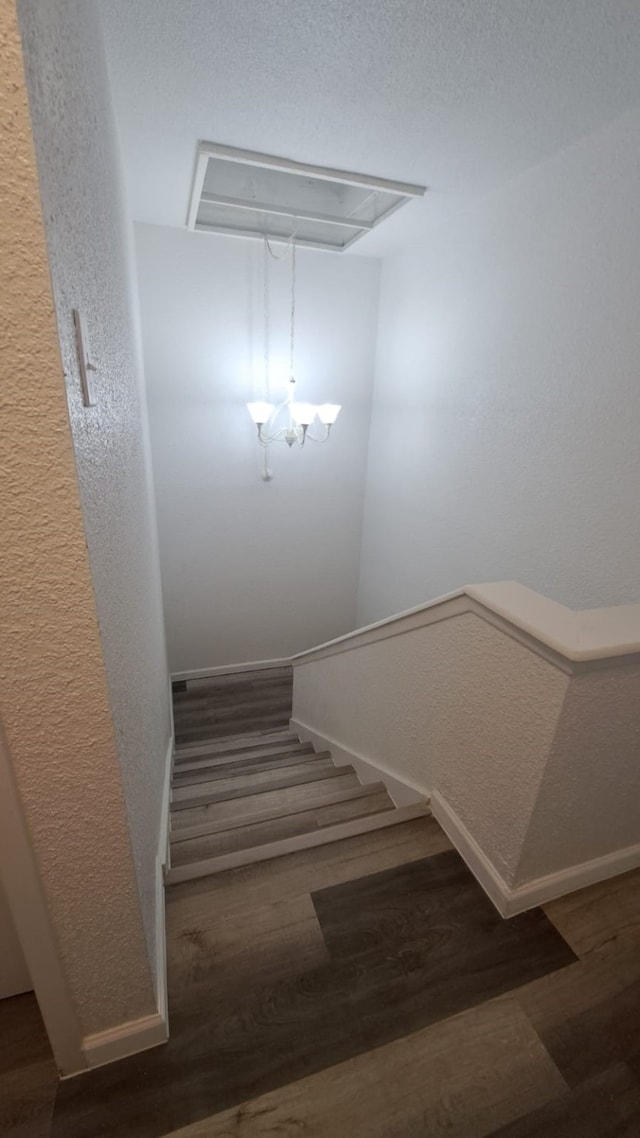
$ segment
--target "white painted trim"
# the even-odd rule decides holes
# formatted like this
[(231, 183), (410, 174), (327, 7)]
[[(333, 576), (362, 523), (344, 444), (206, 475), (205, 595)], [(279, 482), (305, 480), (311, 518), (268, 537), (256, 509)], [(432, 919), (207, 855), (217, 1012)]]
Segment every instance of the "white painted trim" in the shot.
[(105, 1031), (85, 1036), (83, 1043), (83, 1050), (88, 1068), (93, 1068), (117, 1061), (166, 1042), (168, 1037), (167, 1024), (160, 1011), (151, 1015), (122, 1023)]
[(173, 673), (171, 677), (172, 682), (178, 682), (238, 673), (279, 668), (290, 666), (292, 662), (292, 657), (279, 658), (210, 667), (206, 668), (189, 670)]
[[(332, 655), (344, 650), (349, 650), (418, 628), (429, 622), (419, 619), (423, 613), (454, 600), (464, 597), (464, 590), (458, 590), (388, 617), (296, 654), (290, 660), (294, 667)], [(462, 607), (460, 611), (466, 611)], [(441, 619), (447, 619), (444, 615)], [(401, 625), (403, 627), (391, 627)]]
[(317, 751), (329, 750), (336, 766), (352, 765), (363, 784), (382, 781), (385, 785), (395, 805), (399, 807), (412, 804), (429, 799), (429, 792), (410, 780), (392, 773), (377, 761), (363, 755), (341, 744), (337, 740), (299, 720), (292, 718), (290, 722), (291, 730), (298, 734), (303, 741), (312, 742)]
[(358, 174), (329, 167), (312, 165), (277, 156), (241, 149), (227, 145), (201, 141), (198, 152), (199, 156), (212, 157), (233, 162), (275, 170), (283, 170), (328, 181), (336, 181), (375, 190), (380, 190), (409, 197), (423, 197), (427, 188), (421, 185), (390, 180), (375, 176)]
[(354, 218), (349, 216), (343, 217), (331, 215), (302, 208), (293, 212), (290, 208), (271, 203), (260, 202), (256, 200), (202, 192), (200, 196), (201, 203), (215, 205), (230, 206), (250, 211), (314, 221), (325, 224), (365, 231), (370, 231), (375, 227), (373, 222)]
[(431, 798), (431, 809), (432, 813), (500, 914), (504, 917), (508, 916), (507, 904), (510, 893), (509, 887), (455, 812), (438, 791), (433, 791)]
[(169, 1035), (168, 996), (167, 967), (166, 922), (165, 893), (165, 873), (169, 871), (170, 866), (161, 862), (158, 856), (156, 860), (156, 937), (157, 1001), (158, 1013), (164, 1025), (166, 1039)]
[[(194, 228), (194, 232), (255, 241), (264, 241), (264, 234), (258, 231), (218, 225), (212, 225), (201, 222), (197, 222)], [(296, 236), (296, 248), (306, 248), (329, 253), (341, 254), (356, 240), (362, 236), (362, 231), (358, 231), (355, 236), (342, 245), (334, 245)], [(289, 237), (272, 234), (269, 239), (273, 243), (289, 243)]]
[(514, 887), (509, 886), (449, 804), (437, 790), (431, 794), (431, 812), (501, 915), (508, 918), (561, 897), (631, 870), (640, 867), (640, 844), (625, 848)]
[(573, 611), (516, 582), (507, 581), (467, 586), (348, 633), (289, 657), (217, 666), (173, 673), (172, 681), (181, 681), (242, 672), (289, 666), (296, 667), (424, 627), (471, 611), (572, 674), (584, 667), (605, 666), (617, 660), (630, 663), (629, 657), (640, 655), (640, 604), (581, 611)]
[(169, 1033), (167, 966), (165, 887), (165, 878), (170, 868), (170, 806), (171, 784), (175, 750), (173, 733), (168, 743), (165, 761), (165, 769), (158, 848), (156, 859), (156, 963), (158, 1012), (164, 1023), (167, 1038)]
[(170, 848), (169, 832), (170, 828), (170, 813), (171, 785), (175, 752), (175, 743), (173, 733), (169, 740), (166, 751), (160, 824), (157, 857), (162, 869), (169, 866)]
[[(174, 738), (171, 734), (166, 750), (162, 800), (157, 853), (155, 861), (155, 908), (156, 920), (155, 939), (157, 986), (157, 1012), (141, 1018), (125, 1022), (101, 1032), (85, 1036), (82, 1041), (83, 1069), (87, 1067), (94, 1068), (113, 1062), (164, 1043), (169, 1038), (165, 897), (165, 874), (169, 869), (169, 821), (170, 791), (174, 754)], [(75, 1074), (77, 1070), (69, 1073), (68, 1078)]]
[(636, 844), (540, 878), (531, 881), (510, 890), (507, 905), (507, 915), (510, 916), (549, 902), (560, 897), (640, 867), (640, 844)]
[(295, 655), (292, 659), (293, 668), (425, 627), (436, 622), (471, 612), (490, 623), (570, 674), (588, 669), (608, 667), (616, 663), (634, 663), (640, 660), (640, 604), (636, 604), (576, 612), (517, 583), (508, 581), (468, 586)]
[(194, 230), (198, 211), (209, 159), (209, 154), (204, 151), (201, 144), (198, 150), (197, 155), (186, 225), (189, 230)]
[(4, 732), (0, 725), (0, 870), (7, 899), (57, 1065), (62, 1075), (77, 1074), (86, 1068), (80, 1024), (62, 963), (54, 928), (52, 924)]

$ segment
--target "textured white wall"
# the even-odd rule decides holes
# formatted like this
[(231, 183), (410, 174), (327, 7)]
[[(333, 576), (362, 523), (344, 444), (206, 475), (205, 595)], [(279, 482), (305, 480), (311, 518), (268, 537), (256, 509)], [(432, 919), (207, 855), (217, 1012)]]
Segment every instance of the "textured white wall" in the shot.
[(516, 884), (638, 844), (640, 838), (640, 766), (638, 759), (640, 740), (640, 668), (636, 663), (572, 677), (559, 720), (516, 878)]
[[(598, 859), (627, 866), (640, 849), (640, 772), (637, 765), (640, 730), (640, 664), (623, 637), (615, 664), (604, 655), (573, 665), (565, 654), (561, 668), (545, 643), (544, 622), (537, 623), (533, 600), (548, 608), (543, 598), (520, 593), (522, 619), (502, 621), (500, 605), (476, 609), (466, 596), (450, 598), (416, 614), (367, 631), (294, 662), (293, 718), (297, 723), (394, 777), (427, 795), (437, 792), (466, 828), (483, 857), (512, 889), (552, 875), (569, 873)], [(511, 586), (491, 585), (489, 606)], [(603, 623), (615, 628), (615, 610), (601, 610)], [(605, 865), (591, 879), (607, 875)], [(469, 595), (480, 597), (482, 590), (473, 588)]]
[[(301, 249), (297, 251), (296, 368), (302, 400), (342, 402), (343, 408), (328, 447), (288, 450), (282, 443), (270, 449), (274, 480), (266, 485), (259, 478), (261, 454), (244, 402), (260, 397), (263, 368), (263, 250), (260, 243), (137, 224), (137, 254), (168, 641), (172, 671), (284, 656), (345, 632), (355, 626), (365, 468), (375, 344), (379, 268), (376, 260), (332, 255)], [(271, 264), (271, 356), (274, 363), (274, 394), (286, 388), (288, 359), (290, 260)]]
[[(12, 763), (63, 968), (85, 1034), (100, 1031), (128, 1019), (152, 1014), (156, 1007), (133, 864), (82, 514), (51, 290), (15, 8), (11, 0), (0, 4), (0, 145), (4, 192), (0, 260), (2, 370), (1, 374), (0, 497), (0, 707)], [(61, 41), (51, 36), (48, 74), (59, 74)], [(33, 34), (41, 13), (31, 4), (24, 12)], [(51, 108), (52, 124), (62, 107), (55, 100)], [(73, 5), (79, 22), (83, 5)]]
[[(168, 680), (151, 472), (136, 304), (133, 240), (122, 191), (119, 156), (103, 48), (95, 5), (77, 0), (60, 0), (44, 5), (24, 0), (19, 5), (36, 151), (76, 465), (116, 739), (149, 955), (155, 962), (155, 873), (165, 761), (170, 733)], [(71, 309), (84, 310), (97, 371), (97, 406), (83, 408)], [(70, 749), (68, 764), (73, 767), (77, 758)], [(83, 703), (81, 685), (76, 698)]]
[(434, 193), (426, 196), (424, 228), (418, 228), (411, 248), (383, 262), (376, 380), (368, 470), (358, 622), (363, 624), (456, 588), (468, 580), (515, 579), (575, 608), (637, 601), (640, 542), (638, 422), (640, 418), (638, 295), (640, 291), (640, 228), (638, 212), (640, 169), (640, 113), (631, 113), (491, 194), (463, 207)]
[(319, 660), (295, 665), (293, 717), (427, 794), (439, 790), (507, 882), (513, 882), (569, 678), (536, 654), (469, 612), (423, 628)]

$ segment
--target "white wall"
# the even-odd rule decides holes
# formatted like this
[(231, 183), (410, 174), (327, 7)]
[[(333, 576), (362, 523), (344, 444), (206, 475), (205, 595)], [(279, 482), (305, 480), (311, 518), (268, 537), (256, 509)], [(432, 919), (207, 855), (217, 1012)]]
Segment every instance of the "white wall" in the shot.
[(433, 193), (424, 200), (425, 221), (411, 248), (383, 262), (375, 394), (368, 472), (358, 619), (359, 625), (459, 587), (467, 581), (513, 578), (575, 608), (636, 601), (639, 597), (640, 513), (638, 509), (640, 393), (638, 378), (640, 269), (640, 113), (631, 113), (474, 204), (455, 204)]
[[(138, 224), (136, 230), (143, 334), (159, 526), (163, 586), (171, 668), (172, 672), (284, 656), (346, 631), (355, 625), (365, 468), (375, 344), (379, 269), (377, 260), (297, 250), (296, 363), (301, 399), (342, 402), (343, 409), (328, 447), (289, 451), (282, 443), (271, 448), (272, 483), (259, 480), (261, 453), (244, 402), (261, 396), (263, 368), (263, 249), (261, 243)], [(286, 388), (288, 354), (290, 260), (271, 263), (271, 357), (274, 362), (273, 396)]]
[(451, 600), (435, 613), (436, 623), (360, 646), (322, 658), (310, 657), (294, 664), (293, 718), (429, 797), (435, 789), (446, 798), (505, 881), (513, 882), (568, 684), (567, 676), (535, 653)]
[[(55, 316), (16, 11), (12, 0), (0, 0), (0, 166), (3, 172), (3, 206), (0, 234), (1, 343), (0, 522), (0, 874), (58, 1064), (66, 1074), (84, 1067), (83, 1039), (156, 1012), (156, 1002), (133, 861), (80, 495), (69, 415)], [(68, 244), (67, 257), (91, 252), (82, 242), (91, 187), (83, 184), (69, 135), (87, 156), (93, 153), (93, 131), (101, 121), (87, 93), (89, 74), (100, 76), (90, 5), (23, 5), (29, 62), (42, 64), (32, 76), (41, 132), (47, 122), (52, 135), (46, 147), (61, 146), (60, 160), (71, 163), (59, 197), (49, 193), (47, 215), (52, 231), (72, 207), (64, 195), (72, 196), (80, 236)], [(109, 461), (98, 447), (94, 480), (103, 486), (102, 519), (106, 526), (111, 484)], [(84, 298), (99, 291), (80, 258), (79, 278)], [(117, 420), (110, 395), (104, 398), (104, 430), (109, 436)], [(124, 376), (111, 357), (105, 384), (111, 391)], [(98, 356), (106, 359), (107, 330), (96, 324)], [(71, 277), (64, 246), (52, 240), (56, 255)], [(84, 90), (88, 124), (77, 122)], [(67, 360), (70, 384), (77, 381), (74, 364)], [(99, 153), (109, 140), (100, 133)], [(60, 171), (55, 154), (50, 156), (54, 170)], [(106, 272), (114, 260), (101, 259)], [(60, 129), (70, 115), (67, 135)], [(111, 237), (117, 257), (117, 234)]]
[(506, 582), (467, 589), (307, 653), (294, 660), (293, 721), (300, 733), (340, 754), (343, 760), (370, 763), (374, 770), (433, 798), (433, 811), (494, 898), (511, 912), (640, 864), (640, 770), (637, 762), (640, 721), (640, 667), (638, 660), (640, 605), (574, 613), (523, 587)]
[[(115, 734), (149, 956), (156, 965), (156, 915), (155, 861), (158, 845), (165, 762), (170, 735), (169, 686), (136, 297), (132, 231), (123, 194), (119, 152), (102, 41), (95, 4), (73, 0), (57, 0), (46, 5), (24, 0), (19, 4), (32, 120), (75, 458)], [(82, 405), (72, 308), (84, 311), (96, 365), (97, 405), (88, 409)], [(82, 704), (82, 674), (73, 675), (74, 698)], [(55, 469), (51, 470), (51, 493), (56, 494)], [(72, 767), (77, 758), (71, 751), (67, 760)]]

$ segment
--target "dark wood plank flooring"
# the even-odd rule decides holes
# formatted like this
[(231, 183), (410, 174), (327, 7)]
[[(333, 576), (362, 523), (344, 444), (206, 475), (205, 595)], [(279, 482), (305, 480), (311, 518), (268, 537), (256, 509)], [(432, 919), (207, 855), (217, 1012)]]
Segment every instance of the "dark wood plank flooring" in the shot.
[(60, 1084), (53, 1113), (54, 1074), (31, 996), (0, 1004), (0, 1134), (13, 1138), (212, 1138), (273, 1136), (325, 1138), (640, 1138), (640, 870), (503, 923), (433, 820), (423, 819), (384, 831), (176, 886), (168, 890), (168, 938), (171, 1038), (168, 1045)]
[(211, 739), (269, 729), (274, 730), (288, 725), (291, 714), (292, 692), (292, 667), (286, 667), (232, 674), (173, 684), (175, 732), (177, 744), (192, 744), (204, 739)]

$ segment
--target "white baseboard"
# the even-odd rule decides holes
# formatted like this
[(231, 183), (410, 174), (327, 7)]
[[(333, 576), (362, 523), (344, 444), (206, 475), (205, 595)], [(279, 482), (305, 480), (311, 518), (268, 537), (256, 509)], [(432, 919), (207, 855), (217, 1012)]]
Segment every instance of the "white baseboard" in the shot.
[(499, 912), (504, 917), (512, 915), (508, 910), (510, 891), (509, 887), (479, 846), (455, 812), (437, 790), (431, 794), (431, 809), (433, 815)]
[(158, 846), (155, 865), (156, 909), (156, 926), (157, 1012), (145, 1017), (123, 1023), (99, 1033), (85, 1036), (82, 1042), (82, 1051), (88, 1067), (93, 1068), (117, 1061), (166, 1042), (169, 1035), (165, 909), (165, 872), (168, 868), (170, 791), (174, 752), (174, 740), (172, 735), (167, 745)]
[(156, 945), (157, 995), (158, 1012), (164, 1021), (167, 1038), (169, 1033), (168, 1007), (167, 968), (165, 892), (165, 879), (170, 867), (170, 804), (171, 786), (175, 749), (175, 741), (172, 733), (168, 743), (165, 761), (165, 769), (158, 848), (156, 859)]
[(175, 749), (175, 740), (172, 732), (168, 744), (165, 759), (163, 788), (159, 836), (157, 856), (163, 867), (170, 868), (170, 844), (169, 835), (170, 813), (171, 787)]
[(167, 968), (166, 926), (165, 903), (165, 875), (169, 868), (157, 856), (156, 861), (156, 953), (157, 987), (156, 995), (158, 1010), (158, 1014), (163, 1021), (166, 1039), (169, 1033)]
[(159, 1011), (151, 1015), (122, 1023), (110, 1029), (84, 1037), (82, 1048), (88, 1067), (93, 1068), (117, 1061), (142, 1051), (166, 1042), (168, 1038), (167, 1022)]
[(201, 679), (223, 675), (285, 667), (291, 665), (291, 657), (280, 658), (226, 665), (215, 666), (172, 673), (171, 678), (173, 682), (186, 681), (196, 679)]
[(510, 917), (630, 870), (640, 867), (640, 844), (625, 848), (514, 887), (509, 886), (469, 832), (455, 812), (438, 791), (434, 791), (431, 797), (431, 811), (503, 918)]
[(321, 733), (302, 721), (293, 718), (289, 721), (291, 730), (299, 735), (303, 741), (311, 742), (318, 751), (330, 750), (336, 766), (351, 764), (363, 784), (380, 780), (384, 783), (395, 805), (399, 807), (424, 801), (429, 798), (429, 792), (416, 784), (397, 776), (377, 762), (345, 746), (327, 734)]
[(508, 909), (509, 916), (546, 903), (565, 895), (640, 867), (640, 844), (636, 844), (546, 876), (531, 881), (510, 890)]

